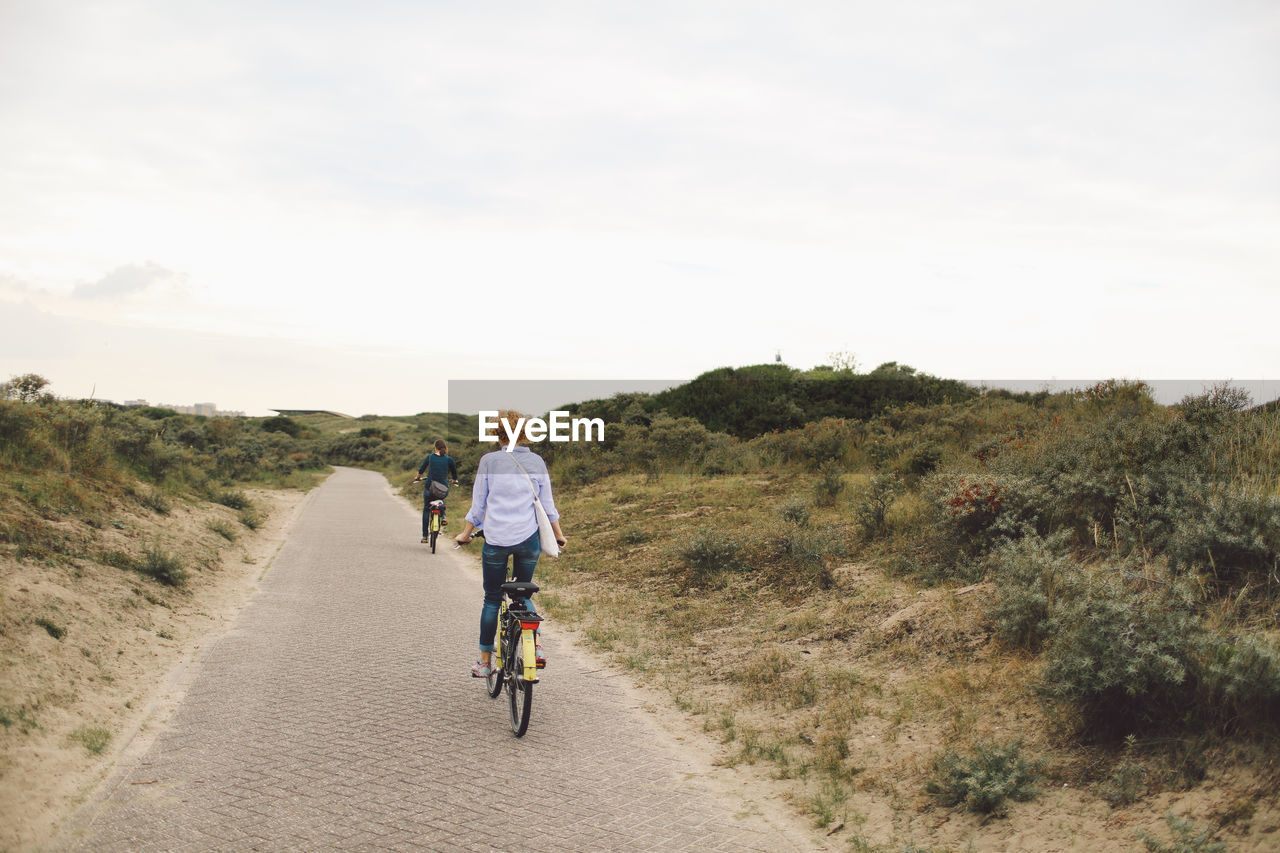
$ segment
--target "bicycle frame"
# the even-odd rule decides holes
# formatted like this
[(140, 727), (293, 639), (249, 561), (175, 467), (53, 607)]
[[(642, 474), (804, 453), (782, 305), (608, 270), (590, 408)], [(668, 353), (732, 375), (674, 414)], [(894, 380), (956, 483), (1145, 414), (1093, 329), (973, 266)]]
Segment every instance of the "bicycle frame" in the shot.
[(523, 660), (512, 662), (511, 671), (518, 665), (521, 670), (520, 677), (528, 683), (538, 683), (536, 655), (536, 642), (534, 634), (538, 630), (542, 617), (525, 609), (513, 610), (509, 608), (505, 597), (500, 607), (497, 637), (493, 654), (493, 665), (496, 670), (504, 671), (504, 656), (509, 638), (515, 634), (518, 625), (522, 642)]
[(486, 690), (491, 698), (497, 698), (505, 685), (509, 696), (512, 733), (517, 737), (523, 736), (528, 726), (532, 696), (532, 686), (538, 682), (538, 672), (535, 634), (543, 617), (524, 607), (522, 601), (538, 589), (534, 583), (504, 583), (492, 661), (494, 673), (486, 679)]

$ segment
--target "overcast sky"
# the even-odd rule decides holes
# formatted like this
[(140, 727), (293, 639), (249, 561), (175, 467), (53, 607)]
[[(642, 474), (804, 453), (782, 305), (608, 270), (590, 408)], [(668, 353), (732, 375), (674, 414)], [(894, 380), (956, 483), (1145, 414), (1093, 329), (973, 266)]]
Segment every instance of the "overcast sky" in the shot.
[(480, 2), (288, 0), (0, 0), (0, 375), (40, 372), (58, 395), (217, 405), (261, 415), (279, 406), (399, 415), (445, 408), (447, 379), (671, 379), (775, 358), (805, 369), (847, 350), (866, 368), (891, 360), (951, 378), (1275, 379), (1280, 346), (1280, 5), (1271, 0), (872, 2)]

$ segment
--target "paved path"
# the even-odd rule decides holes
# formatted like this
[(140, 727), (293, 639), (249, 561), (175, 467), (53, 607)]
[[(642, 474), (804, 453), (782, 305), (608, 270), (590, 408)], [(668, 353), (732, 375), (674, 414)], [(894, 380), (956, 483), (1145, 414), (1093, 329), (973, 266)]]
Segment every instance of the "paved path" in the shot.
[(530, 732), (521, 740), (509, 735), (505, 696), (493, 702), (466, 672), (473, 659), (480, 601), (479, 577), (473, 561), (444, 549), (432, 557), (416, 540), (417, 515), (376, 474), (342, 468), (312, 495), (257, 594), (225, 635), (201, 655), (181, 705), (144, 754), (126, 762), (70, 824), (60, 847), (84, 851), (219, 850), (436, 850), (440, 851), (803, 850), (808, 840), (739, 813), (743, 803), (719, 797), (680, 754), (661, 744), (651, 723), (619, 683), (548, 633), (549, 667), (535, 694)]

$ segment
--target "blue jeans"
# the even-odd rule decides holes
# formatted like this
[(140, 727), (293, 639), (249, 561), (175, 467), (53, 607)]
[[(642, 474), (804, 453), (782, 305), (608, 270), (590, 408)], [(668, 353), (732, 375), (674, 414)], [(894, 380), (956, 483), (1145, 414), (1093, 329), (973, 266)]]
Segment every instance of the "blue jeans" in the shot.
[[(481, 651), (493, 651), (499, 611), (503, 595), (501, 585), (508, 580), (508, 557), (512, 559), (514, 579), (520, 582), (531, 582), (541, 551), (539, 534), (536, 530), (528, 539), (514, 546), (494, 546), (486, 540), (481, 552), (482, 562), (484, 601), (481, 615), (479, 647)], [(529, 610), (534, 611), (533, 603), (525, 598), (524, 604)]]

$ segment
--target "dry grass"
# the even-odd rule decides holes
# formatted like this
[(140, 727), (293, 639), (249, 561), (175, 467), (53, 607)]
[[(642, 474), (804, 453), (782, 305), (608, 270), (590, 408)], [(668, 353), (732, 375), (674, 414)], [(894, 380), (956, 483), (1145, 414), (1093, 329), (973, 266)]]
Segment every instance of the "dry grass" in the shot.
[[(1121, 757), (1086, 751), (1064, 738), (1031, 691), (1037, 660), (997, 644), (984, 614), (994, 590), (984, 583), (962, 588), (920, 587), (861, 562), (836, 564), (828, 588), (796, 581), (768, 547), (789, 524), (769, 508), (808, 498), (803, 487), (755, 474), (709, 478), (670, 475), (654, 483), (637, 474), (617, 476), (556, 495), (570, 532), (582, 545), (539, 567), (545, 592), (539, 604), (645, 683), (665, 688), (679, 708), (697, 717), (722, 742), (721, 763), (752, 765), (775, 777), (818, 828), (843, 826), (853, 849), (900, 849), (904, 843), (960, 846), (1017, 830), (947, 817), (926, 790), (940, 755), (970, 753), (984, 744), (1016, 743), (1057, 793), (1045, 802), (1012, 805), (1005, 824), (1042, 820), (1046, 809), (1086, 812), (1102, 799), (1110, 765)], [(739, 545), (742, 567), (692, 570), (680, 554), (689, 536), (707, 523)], [(810, 504), (806, 531), (851, 523), (849, 489), (830, 508)], [(918, 509), (910, 498), (894, 504), (888, 525), (910, 524)], [(1132, 843), (1133, 833), (1097, 826), (1091, 837)], [(1061, 841), (1076, 832), (1059, 820), (1044, 838)]]

